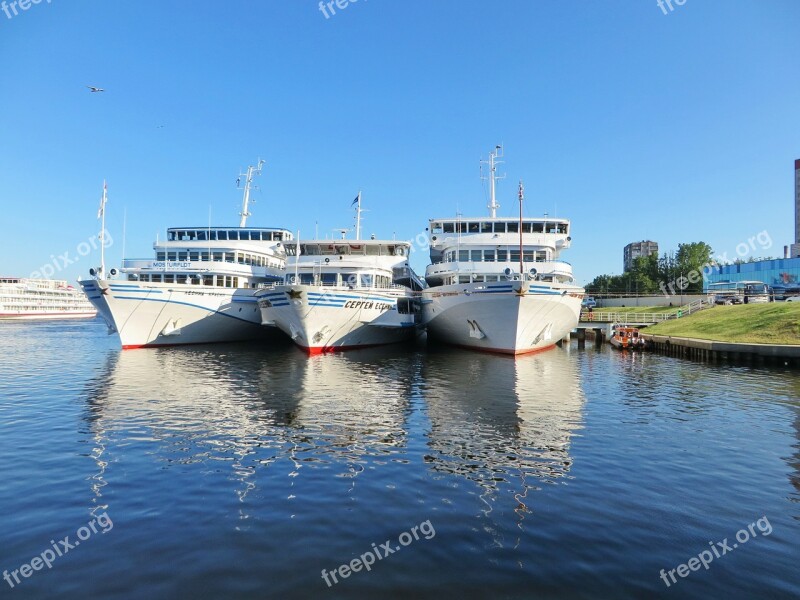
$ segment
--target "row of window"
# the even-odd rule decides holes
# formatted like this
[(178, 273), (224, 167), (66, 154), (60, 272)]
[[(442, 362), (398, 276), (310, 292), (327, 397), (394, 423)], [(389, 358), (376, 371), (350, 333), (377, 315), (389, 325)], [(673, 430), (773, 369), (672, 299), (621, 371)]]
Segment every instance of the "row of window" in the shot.
[(199, 261), (206, 262), (210, 261), (234, 263), (246, 265), (265, 267), (274, 267), (279, 268), (281, 265), (278, 261), (263, 255), (257, 255), (248, 253), (231, 251), (227, 252), (222, 251), (218, 252), (196, 251), (173, 251), (169, 252), (156, 252), (156, 261)]
[[(239, 277), (233, 276), (211, 275), (206, 275), (198, 276), (196, 275), (154, 274), (129, 275), (129, 281), (161, 283), (167, 283), (210, 286), (236, 288), (240, 287)], [(247, 287), (246, 280), (242, 279), (242, 287)]]
[(281, 241), (291, 239), (291, 233), (282, 231), (239, 230), (226, 230), (200, 229), (198, 230), (168, 230), (167, 235), (168, 241)]
[[(431, 234), (474, 233), (520, 233), (520, 221), (497, 222), (489, 221), (477, 222), (455, 221), (440, 223), (436, 222), (431, 224)], [(560, 222), (532, 221), (522, 221), (522, 233), (537, 233), (568, 234), (568, 223)]]
[(352, 289), (359, 288), (387, 288), (391, 286), (392, 282), (390, 277), (382, 275), (376, 275), (364, 273), (302, 273), (298, 275), (292, 274), (287, 275), (285, 279), (287, 284), (296, 284), (322, 286), (330, 287), (337, 286), (346, 287)]
[[(512, 250), (500, 249), (486, 249), (482, 250), (467, 250), (449, 251), (444, 254), (444, 262), (513, 262), (518, 263), (520, 259), (520, 253), (519, 249)], [(523, 250), (523, 262), (539, 262), (549, 260), (549, 251), (545, 250), (536, 251), (532, 250)]]
[[(459, 284), (487, 282), (510, 281), (509, 277), (502, 275), (459, 275), (457, 276), (452, 276), (446, 279), (444, 284)], [(553, 282), (553, 275), (544, 275), (537, 278), (538, 281)]]
[[(370, 244), (360, 243), (356, 241), (345, 243), (300, 244), (300, 255), (356, 255), (379, 256), (405, 256), (407, 252), (407, 246), (403, 245), (383, 245), (374, 243)], [(296, 251), (296, 245), (287, 245), (287, 255), (294, 256)]]

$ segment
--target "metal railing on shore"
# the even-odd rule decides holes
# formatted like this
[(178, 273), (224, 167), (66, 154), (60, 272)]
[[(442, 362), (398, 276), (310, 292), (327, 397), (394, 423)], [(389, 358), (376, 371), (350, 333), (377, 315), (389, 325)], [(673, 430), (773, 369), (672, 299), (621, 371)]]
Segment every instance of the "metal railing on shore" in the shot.
[(583, 310), (580, 317), (580, 322), (616, 323), (621, 325), (652, 324), (684, 317), (703, 309), (712, 306), (708, 301), (701, 299), (686, 305), (680, 308), (676, 311), (666, 312), (638, 312), (632, 311), (626, 312), (622, 312), (603, 309), (596, 309), (591, 312)]

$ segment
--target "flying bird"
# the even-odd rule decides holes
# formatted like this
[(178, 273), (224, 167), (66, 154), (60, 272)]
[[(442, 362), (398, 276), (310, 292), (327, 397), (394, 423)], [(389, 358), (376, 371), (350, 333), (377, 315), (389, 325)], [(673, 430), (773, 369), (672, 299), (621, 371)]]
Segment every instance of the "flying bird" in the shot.
[(106, 91), (104, 89), (92, 86), (87, 86), (85, 87), (89, 88), (92, 93), (102, 92)]

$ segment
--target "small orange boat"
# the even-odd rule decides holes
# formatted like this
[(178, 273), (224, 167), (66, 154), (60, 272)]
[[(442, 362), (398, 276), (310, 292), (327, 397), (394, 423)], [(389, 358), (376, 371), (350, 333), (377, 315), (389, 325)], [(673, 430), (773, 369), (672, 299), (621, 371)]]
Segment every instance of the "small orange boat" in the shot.
[(619, 349), (644, 349), (646, 345), (646, 340), (640, 334), (639, 329), (634, 327), (619, 326), (614, 328), (614, 332), (610, 340), (612, 346)]

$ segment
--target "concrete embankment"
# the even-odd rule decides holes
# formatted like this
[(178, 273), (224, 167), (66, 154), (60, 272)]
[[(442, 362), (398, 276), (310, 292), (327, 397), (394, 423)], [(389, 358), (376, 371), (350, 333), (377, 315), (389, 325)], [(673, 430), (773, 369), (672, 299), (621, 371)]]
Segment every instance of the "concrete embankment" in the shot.
[(649, 342), (651, 350), (666, 355), (712, 362), (728, 362), (739, 361), (760, 364), (775, 364), (796, 367), (800, 367), (800, 345), (778, 345), (755, 343), (736, 343), (642, 333), (643, 337)]

